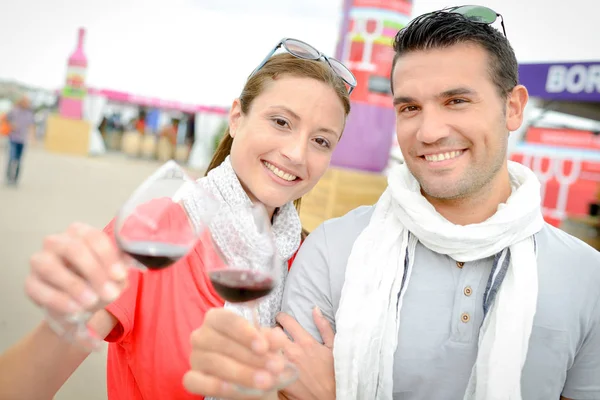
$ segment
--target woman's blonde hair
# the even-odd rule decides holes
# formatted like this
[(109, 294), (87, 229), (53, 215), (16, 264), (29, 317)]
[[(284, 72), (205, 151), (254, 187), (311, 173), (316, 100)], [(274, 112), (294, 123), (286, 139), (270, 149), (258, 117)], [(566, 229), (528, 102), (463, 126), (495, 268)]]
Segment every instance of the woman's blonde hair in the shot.
[[(311, 78), (330, 85), (335, 91), (340, 99), (344, 107), (346, 116), (350, 111), (350, 103), (347, 86), (342, 80), (331, 68), (326, 62), (322, 61), (309, 60), (298, 58), (290, 54), (285, 53), (274, 56), (267, 61), (265, 65), (250, 78), (246, 83), (239, 99), (242, 113), (247, 114), (255, 98), (259, 96), (270, 81), (274, 80), (283, 75)], [(227, 128), (222, 139), (219, 144), (207, 169), (206, 174), (213, 169), (220, 165), (230, 153), (233, 141), (228, 128)], [(294, 200), (294, 204), (299, 213), (301, 202), (301, 198)]]

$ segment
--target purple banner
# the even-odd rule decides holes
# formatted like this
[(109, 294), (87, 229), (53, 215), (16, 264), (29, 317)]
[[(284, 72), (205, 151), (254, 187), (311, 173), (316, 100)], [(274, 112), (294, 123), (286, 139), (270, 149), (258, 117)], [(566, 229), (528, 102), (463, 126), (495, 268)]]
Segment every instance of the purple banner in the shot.
[(600, 102), (600, 62), (581, 62), (579, 63), (526, 64), (519, 65), (520, 83), (526, 86), (529, 92), (530, 96), (542, 98), (548, 100), (563, 100), (593, 102)]
[(395, 124), (395, 113), (393, 108), (389, 77), (394, 54), (392, 46), (396, 33), (409, 22), (412, 5), (412, 0), (343, 0), (343, 15), (336, 57), (349, 67), (357, 79), (358, 85), (351, 96), (352, 110), (347, 123), (343, 138), (337, 147), (332, 159), (332, 165), (346, 168), (377, 172), (381, 171), (387, 166), (393, 141)]

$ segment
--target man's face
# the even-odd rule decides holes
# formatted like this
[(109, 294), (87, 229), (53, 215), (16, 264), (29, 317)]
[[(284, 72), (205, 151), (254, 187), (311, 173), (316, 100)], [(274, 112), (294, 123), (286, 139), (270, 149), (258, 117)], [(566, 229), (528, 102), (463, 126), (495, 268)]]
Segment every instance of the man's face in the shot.
[(407, 166), (418, 181), (426, 197), (446, 200), (462, 198), (480, 193), (487, 188), (492, 188), (501, 170), (506, 170), (507, 145), (509, 131), (517, 129), (522, 121), (522, 112), (527, 99), (526, 89), (519, 87), (519, 98), (523, 104), (512, 100), (513, 94), (509, 94), (509, 99), (503, 99), (490, 77), (488, 56), (484, 48), (472, 43), (462, 43), (447, 48), (411, 52), (398, 59), (392, 78), (397, 119), (396, 128), (397, 138)]

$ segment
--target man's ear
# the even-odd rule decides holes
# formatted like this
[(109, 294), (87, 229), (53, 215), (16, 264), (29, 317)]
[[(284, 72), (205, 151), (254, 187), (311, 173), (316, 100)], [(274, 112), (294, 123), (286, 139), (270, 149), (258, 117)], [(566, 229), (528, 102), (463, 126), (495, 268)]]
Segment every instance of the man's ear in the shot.
[(508, 95), (506, 106), (506, 122), (508, 131), (513, 132), (520, 128), (524, 118), (524, 110), (527, 104), (529, 97), (527, 89), (522, 85), (517, 85)]

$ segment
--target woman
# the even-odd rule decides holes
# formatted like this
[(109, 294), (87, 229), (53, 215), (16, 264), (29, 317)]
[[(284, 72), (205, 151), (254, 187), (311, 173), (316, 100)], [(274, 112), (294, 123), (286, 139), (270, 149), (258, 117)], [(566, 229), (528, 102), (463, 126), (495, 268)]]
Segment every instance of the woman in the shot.
[[(205, 313), (211, 308), (224, 306), (208, 282), (200, 252), (193, 250), (173, 267), (157, 272), (143, 274), (133, 269), (125, 271), (125, 258), (115, 247), (111, 238), (112, 223), (103, 232), (82, 224), (74, 224), (64, 233), (46, 238), (43, 250), (33, 256), (26, 289), (33, 302), (55, 311), (66, 314), (83, 310), (94, 311), (89, 326), (109, 343), (107, 380), (109, 399), (199, 399), (185, 392), (181, 381), (189, 365), (191, 331), (202, 324)], [(280, 42), (248, 79), (240, 97), (233, 102), (229, 116), (229, 128), (214, 156), (206, 177), (199, 180), (229, 207), (242, 203), (261, 202), (270, 213), (279, 253), (291, 259), (300, 245), (301, 227), (297, 210), (302, 196), (312, 189), (328, 168), (332, 153), (341, 136), (350, 107), (349, 94), (355, 82), (335, 60), (326, 58), (307, 44), (289, 39)], [(88, 354), (55, 335), (46, 322), (42, 322), (33, 332), (6, 352), (0, 360), (0, 398), (27, 400), (52, 397)], [(281, 45), (291, 54), (272, 55)]]

